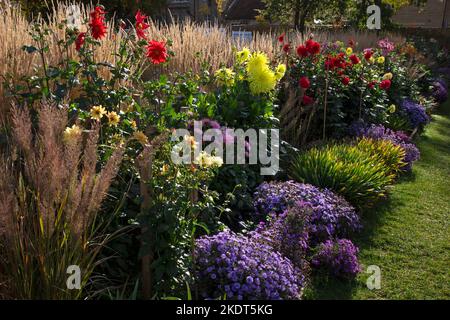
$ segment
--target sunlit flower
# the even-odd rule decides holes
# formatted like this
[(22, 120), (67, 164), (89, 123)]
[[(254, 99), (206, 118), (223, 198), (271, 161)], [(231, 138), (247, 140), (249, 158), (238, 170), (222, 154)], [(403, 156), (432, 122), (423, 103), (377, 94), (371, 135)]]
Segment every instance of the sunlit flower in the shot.
[(146, 56), (150, 59), (153, 64), (158, 64), (163, 63), (167, 61), (168, 55), (166, 47), (165, 42), (160, 42), (153, 40), (148, 42), (148, 44), (146, 48)]
[(372, 57), (370, 57), (368, 61), (370, 62), (368, 63), (374, 64), (375, 63), (375, 59), (372, 55)]
[(360, 63), (360, 59), (354, 54), (353, 54), (349, 57), (352, 63), (352, 64), (356, 65)]
[(100, 121), (103, 117), (107, 113), (104, 107), (100, 105), (99, 106), (95, 106), (91, 108), (90, 115), (91, 113), (91, 119), (93, 119), (97, 121)]
[(308, 77), (302, 77), (301, 79), (300, 77), (299, 83), (300, 87), (304, 89), (308, 89), (310, 86), (310, 81)]
[(184, 142), (188, 144), (190, 146), (192, 150), (196, 150), (198, 148), (198, 144), (195, 139), (195, 136), (187, 135), (185, 136), (184, 137)]
[(313, 39), (308, 39), (305, 43), (305, 45), (308, 51), (311, 55), (315, 55), (320, 53), (321, 46), (320, 43), (317, 42), (312, 40)]
[(109, 125), (113, 126), (117, 126), (120, 120), (120, 117), (116, 112), (112, 111), (113, 112), (108, 112), (106, 116), (107, 116), (109, 124)]
[(297, 54), (301, 57), (307, 57), (309, 54), (308, 50), (305, 45), (301, 45), (297, 47)]
[(237, 52), (236, 56), (237, 62), (241, 64), (245, 62), (247, 62), (250, 57), (251, 53), (249, 49), (245, 47), (241, 50), (242, 51)]
[(391, 80), (387, 79), (386, 79), (382, 81), (381, 80), (380, 87), (380, 88), (384, 90), (388, 90), (391, 86)]
[(164, 164), (161, 169), (161, 174), (164, 175), (168, 173), (170, 167), (168, 166), (170, 165)]
[(73, 127), (67, 127), (64, 132), (64, 141), (69, 142), (75, 141), (78, 137), (80, 137), (82, 133), (82, 129), (78, 126), (76, 125), (71, 126)]
[(276, 85), (277, 81), (275, 74), (266, 66), (258, 68), (251, 71), (253, 72), (249, 72), (250, 88), (251, 92), (254, 94), (266, 93), (274, 89)]
[(252, 54), (248, 61), (248, 63), (247, 68), (249, 72), (252, 72), (256, 70), (259, 70), (264, 67), (267, 67), (269, 62), (267, 56), (263, 53), (258, 52), (253, 54)]
[(141, 131), (135, 131), (133, 134), (133, 138), (142, 144), (142, 145), (146, 145), (148, 142), (148, 137)]
[(203, 151), (202, 151), (195, 160), (194, 163), (204, 168), (217, 167), (217, 168), (222, 166), (223, 164), (223, 159), (217, 156), (212, 156), (207, 153)]
[(276, 67), (275, 72), (275, 76), (277, 80), (281, 80), (284, 76), (286, 72), (286, 65), (284, 64), (280, 64)]
[(145, 21), (147, 21), (147, 17), (144, 13), (143, 15), (140, 10), (138, 10), (135, 16), (136, 22), (135, 26), (137, 37), (140, 39), (146, 39), (145, 30), (149, 28), (151, 26)]
[(350, 56), (353, 52), (353, 49), (350, 47), (349, 46), (346, 50), (346, 54)]
[(377, 63), (380, 64), (384, 64), (385, 62), (385, 57), (384, 56), (380, 56), (377, 60)]
[(135, 120), (132, 120), (130, 123), (130, 125), (134, 131), (137, 127), (137, 124)]
[(97, 40), (101, 39), (102, 38), (106, 35), (107, 29), (104, 18), (105, 13), (104, 9), (100, 6), (96, 6), (95, 8), (90, 14), (91, 19), (89, 23), (90, 30), (93, 38)]
[(222, 68), (218, 70), (217, 70), (215, 74), (216, 81), (219, 86), (231, 86), (234, 84), (235, 78), (235, 74), (232, 69), (228, 68)]

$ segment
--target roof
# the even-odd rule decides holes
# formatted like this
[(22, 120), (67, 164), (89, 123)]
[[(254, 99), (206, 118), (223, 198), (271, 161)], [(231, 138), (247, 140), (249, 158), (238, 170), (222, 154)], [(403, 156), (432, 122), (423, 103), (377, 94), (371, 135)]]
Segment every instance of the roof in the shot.
[(263, 9), (266, 5), (260, 0), (231, 0), (229, 4), (226, 8), (224, 12), (224, 18), (227, 20), (254, 20), (259, 13), (257, 10)]

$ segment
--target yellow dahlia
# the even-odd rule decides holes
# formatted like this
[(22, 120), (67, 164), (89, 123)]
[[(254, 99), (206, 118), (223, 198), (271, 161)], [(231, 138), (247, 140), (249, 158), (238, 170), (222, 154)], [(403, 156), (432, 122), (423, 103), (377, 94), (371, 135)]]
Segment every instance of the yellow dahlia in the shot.
[(92, 107), (90, 112), (91, 114), (91, 118), (97, 121), (100, 121), (105, 114), (107, 113), (104, 107), (100, 105), (98, 106), (94, 106)]
[(276, 85), (277, 81), (276, 77), (274, 72), (270, 70), (267, 66), (264, 67), (257, 70), (253, 70), (253, 72), (249, 73), (250, 89), (253, 94), (267, 93), (274, 89)]
[(286, 65), (284, 64), (279, 64), (275, 70), (275, 76), (277, 80), (281, 80), (284, 76), (286, 72)]
[(120, 117), (116, 112), (112, 111), (107, 113), (107, 117), (108, 119), (109, 125), (113, 126), (117, 126), (120, 120)]
[(218, 85), (232, 86), (234, 84), (234, 80), (235, 74), (232, 69), (228, 68), (222, 68), (218, 70), (217, 70), (215, 74), (216, 81)]

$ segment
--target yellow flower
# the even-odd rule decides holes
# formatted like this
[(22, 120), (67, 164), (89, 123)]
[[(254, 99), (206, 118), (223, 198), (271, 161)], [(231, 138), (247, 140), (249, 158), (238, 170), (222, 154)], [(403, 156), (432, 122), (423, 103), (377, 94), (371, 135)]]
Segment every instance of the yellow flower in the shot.
[(281, 80), (284, 76), (286, 72), (286, 65), (284, 64), (279, 64), (275, 70), (275, 76), (277, 80)]
[(384, 56), (380, 56), (377, 60), (378, 63), (380, 64), (384, 64), (385, 62), (385, 57)]
[(256, 70), (260, 70), (260, 69), (268, 66), (269, 62), (268, 57), (263, 53), (258, 52), (256, 53), (252, 54), (248, 61), (247, 69), (250, 73)]
[(375, 58), (372, 56), (369, 60), (369, 61), (371, 64), (375, 63)]
[(161, 169), (161, 174), (164, 175), (169, 171), (169, 165), (165, 164), (164, 164)]
[(236, 57), (238, 63), (241, 64), (249, 60), (251, 54), (249, 49), (245, 47), (241, 50), (242, 51), (237, 52)]
[(274, 72), (270, 70), (266, 65), (265, 67), (252, 71), (249, 75), (250, 85), (250, 89), (253, 94), (267, 93), (275, 88), (277, 81), (276, 77)]
[(82, 132), (82, 130), (79, 126), (75, 125), (71, 126), (73, 127), (67, 127), (64, 132), (64, 141), (69, 142), (76, 140), (77, 138), (81, 136)]
[(234, 80), (235, 74), (232, 69), (228, 68), (222, 68), (218, 70), (217, 70), (215, 74), (217, 84), (220, 85), (231, 86), (234, 84)]
[(223, 164), (223, 160), (222, 158), (217, 156), (213, 156), (212, 158), (211, 156), (211, 166), (213, 167), (217, 167), (217, 168), (222, 166)]
[(137, 127), (137, 124), (135, 120), (132, 120), (130, 123), (131, 126), (134, 131)]
[(392, 104), (388, 109), (390, 113), (394, 113), (396, 110), (396, 105)]
[(91, 114), (91, 118), (97, 121), (100, 121), (105, 114), (107, 113), (104, 107), (100, 105), (98, 106), (96, 106), (92, 107), (90, 112)]
[(142, 144), (142, 145), (146, 145), (148, 142), (148, 137), (141, 131), (135, 131), (133, 134), (133, 138)]
[(195, 139), (195, 136), (187, 135), (184, 138), (184, 142), (190, 145), (190, 146), (192, 150), (196, 150), (198, 146), (198, 144)]
[(391, 73), (386, 73), (385, 75), (384, 73), (383, 80), (391, 80), (393, 78), (393, 74)]
[(212, 156), (207, 153), (203, 151), (202, 151), (195, 160), (194, 163), (204, 168), (215, 167), (221, 167), (223, 164), (223, 159), (217, 156)]
[(113, 112), (108, 112), (107, 115), (109, 123), (109, 125), (113, 126), (117, 126), (120, 120), (120, 117), (116, 112), (112, 111)]
[(346, 54), (349, 55), (351, 55), (353, 53), (353, 49), (350, 47), (349, 46), (346, 50)]

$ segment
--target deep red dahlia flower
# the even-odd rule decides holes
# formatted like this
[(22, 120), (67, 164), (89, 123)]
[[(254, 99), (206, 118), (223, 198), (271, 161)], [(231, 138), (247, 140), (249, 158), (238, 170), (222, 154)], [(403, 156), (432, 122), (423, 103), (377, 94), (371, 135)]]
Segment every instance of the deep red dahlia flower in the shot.
[(278, 37), (279, 44), (280, 43), (284, 43), (285, 35), (285, 33), (284, 33), (282, 34)]
[(311, 39), (310, 39), (305, 42), (305, 45), (309, 53), (313, 55), (318, 54), (320, 53), (320, 49), (321, 47), (319, 43), (314, 41)]
[(289, 53), (290, 51), (290, 43), (288, 43), (283, 46), (283, 50), (285, 53)]
[(307, 57), (309, 55), (309, 51), (308, 50), (304, 45), (301, 45), (297, 47), (297, 54), (301, 57)]
[(82, 33), (79, 33), (75, 41), (76, 50), (79, 51), (84, 44), (85, 43), (85, 39), (86, 33), (84, 32), (80, 32)]
[(350, 78), (348, 76), (344, 76), (341, 80), (341, 81), (345, 86), (349, 85), (350, 81)]
[(135, 26), (137, 37), (140, 39), (146, 39), (145, 30), (149, 28), (151, 26), (145, 21), (147, 21), (147, 17), (144, 13), (143, 15), (140, 10), (138, 10), (135, 16), (136, 22)]
[(302, 103), (306, 106), (310, 105), (314, 103), (314, 99), (311, 97), (307, 95), (303, 95)]
[(360, 63), (360, 59), (354, 54), (353, 53), (350, 57), (350, 59), (352, 63), (353, 64), (355, 65)]
[(166, 62), (168, 57), (167, 50), (165, 44), (165, 42), (160, 42), (153, 40), (148, 43), (148, 44), (146, 48), (147, 49), (146, 56), (150, 59), (153, 64), (158, 64)]
[(391, 86), (392, 82), (391, 84), (391, 80), (387, 79), (382, 81), (381, 80), (380, 87), (380, 88), (384, 90), (388, 90)]
[(310, 86), (310, 81), (308, 77), (304, 76), (305, 77), (300, 78), (299, 83), (300, 87), (304, 89), (308, 89)]
[(371, 58), (373, 54), (372, 49), (366, 49), (364, 52), (364, 57), (367, 61), (371, 59), (369, 58)]
[(376, 81), (372, 81), (368, 84), (368, 88), (370, 89), (374, 89), (374, 88), (377, 83)]

